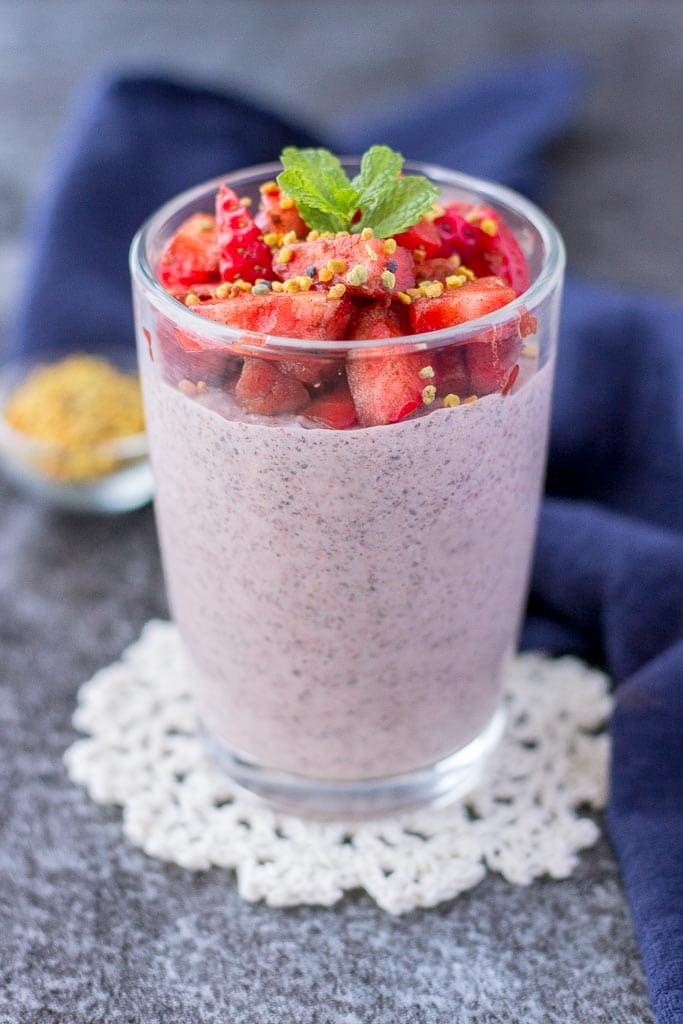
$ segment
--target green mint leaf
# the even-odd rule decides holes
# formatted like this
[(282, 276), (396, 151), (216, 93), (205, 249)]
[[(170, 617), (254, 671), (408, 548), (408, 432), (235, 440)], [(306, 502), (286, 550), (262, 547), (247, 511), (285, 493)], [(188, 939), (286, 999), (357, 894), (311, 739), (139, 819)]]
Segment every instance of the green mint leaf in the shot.
[(284, 193), (294, 199), (301, 215), (309, 227), (322, 231), (336, 231), (347, 230), (358, 204), (358, 194), (349, 181), (338, 159), (326, 149), (298, 149), (294, 147), (287, 147), (280, 156), (284, 169), (277, 178), (278, 184)]
[(360, 221), (353, 226), (355, 231), (361, 230), (365, 227), (372, 227), (376, 237), (387, 237), (400, 233), (419, 221), (423, 215), (429, 211), (439, 195), (439, 189), (423, 176), (411, 175), (396, 179), (390, 192), (386, 192), (373, 206), (364, 209)]
[(360, 171), (352, 181), (352, 186), (359, 192), (359, 205), (367, 208), (372, 206), (382, 198), (383, 194), (391, 191), (403, 166), (403, 158), (400, 153), (396, 152), (386, 146), (374, 145), (362, 157)]
[[(403, 160), (402, 156), (388, 147), (378, 145), (370, 148), (363, 156), (359, 173), (350, 181), (336, 156), (322, 148), (285, 148), (280, 157), (284, 169), (277, 177), (278, 184), (284, 193), (295, 201), (300, 214), (309, 227), (318, 231), (350, 231), (356, 233), (369, 226), (379, 238), (399, 233), (415, 223), (428, 211), (439, 194), (439, 190), (423, 176), (411, 175), (400, 177)], [(353, 219), (359, 209), (362, 217), (354, 223)]]

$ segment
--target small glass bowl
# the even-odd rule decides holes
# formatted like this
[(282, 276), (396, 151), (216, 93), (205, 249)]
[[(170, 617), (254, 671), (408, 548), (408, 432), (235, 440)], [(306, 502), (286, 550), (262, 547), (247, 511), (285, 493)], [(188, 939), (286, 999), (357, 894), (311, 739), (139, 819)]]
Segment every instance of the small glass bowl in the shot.
[[(24, 490), (46, 502), (67, 510), (78, 512), (117, 513), (136, 509), (149, 502), (153, 494), (153, 482), (149, 464), (147, 438), (143, 432), (102, 442), (75, 451), (62, 445), (34, 438), (14, 428), (5, 418), (4, 409), (11, 394), (34, 368), (48, 365), (71, 353), (40, 354), (35, 357), (7, 362), (0, 369), (0, 456), (6, 476)], [(54, 468), (74, 460), (75, 455), (86, 458), (96, 471), (85, 479), (63, 480), (56, 476)], [(104, 356), (113, 366), (128, 372), (136, 372), (135, 352), (89, 353)]]

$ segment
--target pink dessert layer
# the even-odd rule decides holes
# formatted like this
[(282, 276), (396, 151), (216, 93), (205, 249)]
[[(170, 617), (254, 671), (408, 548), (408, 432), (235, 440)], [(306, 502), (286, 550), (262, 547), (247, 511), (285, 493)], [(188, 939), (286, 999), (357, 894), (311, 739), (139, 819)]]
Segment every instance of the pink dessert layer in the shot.
[(147, 420), (156, 480), (156, 509), (171, 609), (197, 670), (197, 700), (206, 728), (235, 753), (259, 765), (320, 780), (358, 781), (401, 774), (438, 761), (467, 744), (487, 725), (499, 704), (501, 667), (516, 643), (525, 598), (544, 468), (553, 370), (528, 361), (525, 382), (508, 395), (492, 394), (470, 405), (441, 409), (388, 426), (343, 431), (312, 428), (296, 419), (264, 421), (244, 414), (228, 400), (217, 410), (215, 396), (189, 397), (162, 381), (147, 358), (143, 362)]

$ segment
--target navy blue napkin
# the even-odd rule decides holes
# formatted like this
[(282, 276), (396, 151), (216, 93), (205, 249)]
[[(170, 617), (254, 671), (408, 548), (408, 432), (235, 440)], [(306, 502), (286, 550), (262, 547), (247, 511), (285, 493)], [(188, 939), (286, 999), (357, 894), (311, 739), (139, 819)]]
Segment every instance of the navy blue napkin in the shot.
[[(606, 667), (618, 685), (612, 726), (613, 750), (608, 825), (621, 865), (659, 1024), (683, 1023), (683, 355), (680, 326), (683, 310), (670, 303), (569, 282), (564, 306), (547, 491), (542, 513), (524, 643), (558, 653), (574, 653)], [(133, 342), (126, 252), (132, 235), (146, 215), (181, 189), (229, 170), (275, 158), (283, 145), (321, 142), (340, 152), (357, 152), (376, 140), (395, 146), (411, 159), (427, 159), (490, 177), (534, 193), (544, 179), (543, 148), (567, 125), (580, 93), (580, 77), (569, 63), (547, 60), (509, 66), (466, 83), (446, 83), (429, 97), (395, 97), (390, 108), (341, 125), (321, 141), (242, 99), (157, 78), (117, 78), (88, 91), (35, 216), (29, 279), (10, 338), (10, 352)]]

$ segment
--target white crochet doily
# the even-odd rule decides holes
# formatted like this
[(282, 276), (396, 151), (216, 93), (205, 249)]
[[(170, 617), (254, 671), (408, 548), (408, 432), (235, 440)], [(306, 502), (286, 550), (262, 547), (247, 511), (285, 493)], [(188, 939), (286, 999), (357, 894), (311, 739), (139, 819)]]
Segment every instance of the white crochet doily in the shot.
[(74, 743), (64, 755), (69, 774), (96, 802), (122, 805), (125, 836), (151, 856), (197, 871), (216, 866), (235, 869), (240, 894), (249, 901), (265, 900), (271, 907), (304, 904), (332, 905), (347, 891), (361, 887), (391, 914), (434, 905), (478, 884), (488, 870), (498, 872), (511, 883), (524, 885), (545, 874), (557, 879), (568, 877), (576, 865), (578, 851), (595, 843), (599, 833), (593, 821), (580, 815), (577, 809), (604, 805), (609, 741), (601, 730), (611, 706), (606, 677), (573, 658), (552, 659), (538, 654), (521, 654), (511, 663), (506, 680), (507, 725), (505, 735), (481, 785), (465, 800), (439, 810), (425, 810), (359, 823), (320, 823), (273, 811), (240, 792), (209, 761), (199, 734), (183, 668), (183, 653), (176, 628), (169, 622), (152, 621), (118, 662), (98, 672), (80, 691), (73, 725), (89, 736)]

